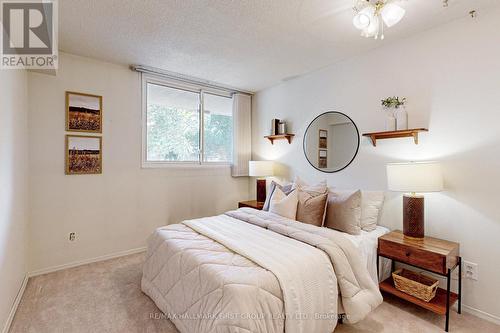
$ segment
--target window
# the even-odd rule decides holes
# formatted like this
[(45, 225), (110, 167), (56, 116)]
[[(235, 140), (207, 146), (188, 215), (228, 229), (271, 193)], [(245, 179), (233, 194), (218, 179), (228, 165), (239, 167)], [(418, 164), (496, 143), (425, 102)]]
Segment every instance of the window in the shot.
[(204, 148), (203, 161), (210, 162), (232, 161), (233, 122), (232, 115), (232, 99), (211, 94), (205, 93), (203, 96), (204, 125), (203, 123)]
[(233, 127), (232, 98), (227, 94), (211, 91), (207, 91), (191, 86), (184, 87), (149, 79), (145, 79), (143, 87), (145, 115), (144, 134), (145, 142), (143, 156), (143, 164), (147, 166), (178, 163), (205, 164), (228, 164), (232, 162), (233, 138)]

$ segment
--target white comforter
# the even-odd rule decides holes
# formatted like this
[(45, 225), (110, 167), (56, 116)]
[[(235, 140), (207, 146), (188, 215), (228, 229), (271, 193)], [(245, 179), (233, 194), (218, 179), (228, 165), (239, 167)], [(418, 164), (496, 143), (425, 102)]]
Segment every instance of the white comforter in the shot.
[(326, 228), (320, 228), (285, 219), (276, 215), (251, 209), (241, 209), (218, 216), (187, 221), (180, 225), (172, 225), (158, 229), (149, 242), (147, 259), (144, 266), (142, 289), (173, 322), (181, 332), (191, 333), (200, 332), (309, 332), (328, 333), (333, 331), (336, 323), (338, 286), (348, 321), (353, 322), (359, 321), (382, 301), (378, 288), (371, 279), (353, 243)]

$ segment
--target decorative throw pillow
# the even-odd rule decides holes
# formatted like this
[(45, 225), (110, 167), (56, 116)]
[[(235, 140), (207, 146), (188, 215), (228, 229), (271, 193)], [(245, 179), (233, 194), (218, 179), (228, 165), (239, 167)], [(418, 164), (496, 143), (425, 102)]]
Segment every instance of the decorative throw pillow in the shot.
[(298, 221), (320, 227), (323, 225), (325, 217), (326, 207), (328, 199), (328, 190), (325, 190), (324, 193), (312, 192), (305, 191), (300, 187), (298, 187), (298, 201), (296, 219)]
[(376, 229), (383, 204), (384, 200), (384, 192), (380, 191), (362, 191), (361, 196), (362, 196), (361, 201), (361, 221), (360, 225), (363, 231), (372, 231)]
[(294, 184), (298, 191), (298, 203), (296, 220), (305, 223), (321, 227), (324, 222), (327, 202), (328, 200), (328, 189), (326, 179), (315, 185), (309, 185), (303, 181), (297, 176)]
[(274, 181), (272, 181), (270, 186), (267, 192), (266, 200), (265, 201), (262, 210), (267, 211), (269, 211), (270, 201), (273, 194), (276, 188), (277, 188), (281, 189), (284, 193), (288, 195), (294, 188), (294, 184), (281, 185)]
[(356, 235), (360, 234), (361, 230), (360, 224), (361, 212), (361, 191), (353, 192), (342, 192), (338, 191), (329, 193), (327, 209), (325, 221), (325, 226), (330, 228)]
[(284, 217), (294, 220), (296, 219), (297, 206), (298, 198), (298, 190), (293, 190), (287, 194), (280, 188), (276, 187), (274, 190), (270, 200), (269, 211)]

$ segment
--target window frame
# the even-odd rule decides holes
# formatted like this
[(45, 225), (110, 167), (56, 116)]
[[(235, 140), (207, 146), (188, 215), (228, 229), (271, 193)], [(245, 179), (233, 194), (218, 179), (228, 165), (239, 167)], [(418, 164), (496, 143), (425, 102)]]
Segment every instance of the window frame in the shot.
[[(164, 78), (148, 74), (142, 74), (141, 84), (142, 86), (142, 96), (141, 100), (142, 110), (141, 120), (142, 124), (141, 164), (142, 168), (212, 168), (216, 167), (229, 168), (233, 163), (233, 161), (221, 162), (214, 162), (204, 161), (204, 94), (216, 95), (221, 97), (232, 98), (232, 93), (199, 85), (187, 83), (180, 81)], [(199, 134), (200, 138), (199, 145), (198, 161), (147, 161), (147, 89), (148, 84), (152, 84), (162, 86), (169, 88), (183, 90), (199, 94), (199, 121), (200, 119)], [(233, 130), (233, 146), (234, 144), (234, 128)], [(234, 113), (231, 115), (234, 117)]]

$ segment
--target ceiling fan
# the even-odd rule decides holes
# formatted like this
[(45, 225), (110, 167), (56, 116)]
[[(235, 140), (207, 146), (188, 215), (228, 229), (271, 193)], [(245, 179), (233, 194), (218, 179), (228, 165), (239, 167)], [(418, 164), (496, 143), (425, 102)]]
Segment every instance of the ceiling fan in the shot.
[(401, 0), (377, 0), (373, 1), (367, 0), (357, 0), (353, 8), (355, 12), (355, 15), (353, 19), (353, 24), (357, 29), (361, 30), (361, 35), (368, 38), (380, 39), (384, 39), (384, 25), (389, 28), (399, 23), (406, 13), (405, 9), (395, 3)]

